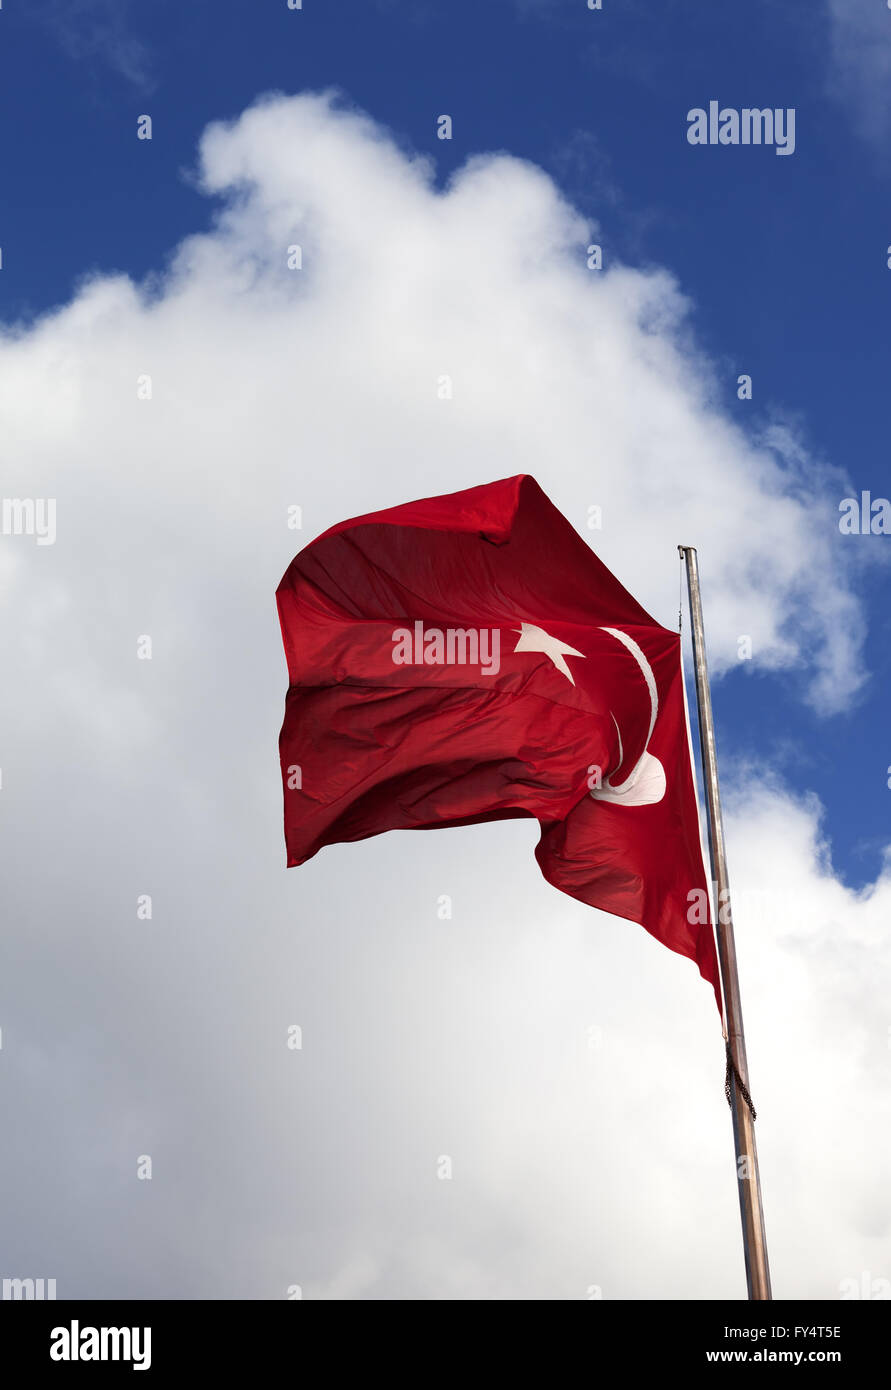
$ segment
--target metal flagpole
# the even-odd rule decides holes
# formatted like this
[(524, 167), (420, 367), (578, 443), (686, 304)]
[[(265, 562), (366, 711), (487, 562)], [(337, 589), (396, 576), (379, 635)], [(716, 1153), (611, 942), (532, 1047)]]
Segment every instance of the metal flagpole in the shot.
[(754, 1114), (749, 1095), (748, 1074), (721, 811), (714, 728), (708, 675), (696, 548), (679, 545), (678, 550), (685, 561), (691, 617), (703, 776), (707, 799), (710, 856), (717, 911), (716, 928), (727, 1037), (729, 1098), (731, 1105), (748, 1293), (749, 1300), (768, 1300), (772, 1298), (754, 1127)]

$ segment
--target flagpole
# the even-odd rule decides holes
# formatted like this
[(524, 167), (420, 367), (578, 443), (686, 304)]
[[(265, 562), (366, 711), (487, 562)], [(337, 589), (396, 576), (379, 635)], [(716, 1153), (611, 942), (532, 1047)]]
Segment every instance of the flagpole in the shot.
[(731, 1104), (748, 1294), (749, 1300), (768, 1300), (772, 1298), (754, 1126), (754, 1110), (751, 1106), (744, 1034), (722, 820), (713, 718), (708, 675), (696, 548), (686, 546), (677, 547), (685, 562), (690, 606), (703, 776), (706, 792), (712, 877), (716, 896), (717, 915), (716, 928), (727, 1037), (729, 1097)]

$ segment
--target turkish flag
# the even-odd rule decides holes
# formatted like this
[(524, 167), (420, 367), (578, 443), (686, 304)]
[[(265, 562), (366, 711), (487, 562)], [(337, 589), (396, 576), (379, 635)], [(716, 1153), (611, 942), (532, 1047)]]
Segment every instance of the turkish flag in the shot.
[(592, 906), (640, 924), (671, 949), (694, 960), (721, 1000), (689, 745), (679, 635), (658, 625), (619, 583), (529, 476), (524, 475), (370, 514), (334, 526), (296, 555), (278, 587), (277, 600), (290, 681), (280, 742), (288, 865), (300, 865), (326, 845), (369, 837), (389, 829), (423, 829), (533, 816), (542, 828), (535, 856), (549, 883)]

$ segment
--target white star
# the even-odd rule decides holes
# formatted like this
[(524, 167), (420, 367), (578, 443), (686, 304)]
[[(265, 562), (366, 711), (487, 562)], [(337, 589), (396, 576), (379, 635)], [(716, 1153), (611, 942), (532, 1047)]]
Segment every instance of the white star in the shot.
[(556, 668), (575, 686), (575, 682), (564, 658), (564, 654), (570, 654), (585, 659), (584, 654), (552, 637), (540, 627), (523, 621), (521, 629), (514, 629), (520, 636), (514, 652), (540, 652), (548, 656)]

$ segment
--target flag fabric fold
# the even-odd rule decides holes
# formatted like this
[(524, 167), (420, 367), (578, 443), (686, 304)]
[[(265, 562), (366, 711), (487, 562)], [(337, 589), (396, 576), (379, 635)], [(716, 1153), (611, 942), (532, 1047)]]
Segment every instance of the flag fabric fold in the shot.
[(721, 999), (688, 736), (679, 635), (658, 625), (622, 586), (527, 474), (441, 497), (426, 499), (339, 523), (304, 548), (289, 565), (276, 593), (290, 680), (280, 742), (288, 865), (300, 865), (328, 844), (362, 839), (389, 829), (422, 829), (534, 816), (542, 828), (535, 856), (547, 881), (586, 904), (638, 923), (672, 950), (693, 959)]

